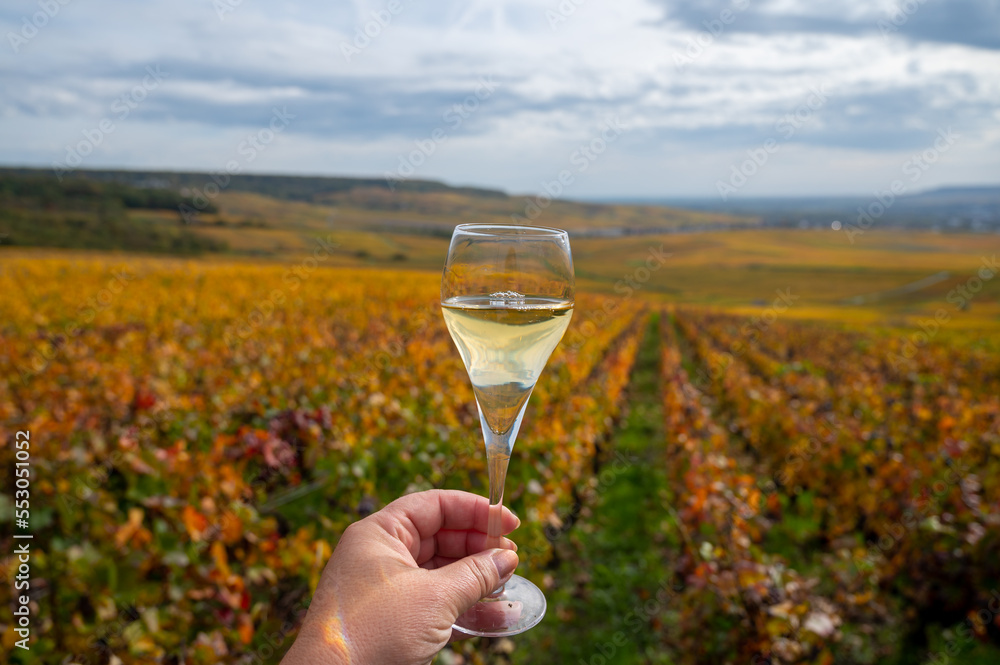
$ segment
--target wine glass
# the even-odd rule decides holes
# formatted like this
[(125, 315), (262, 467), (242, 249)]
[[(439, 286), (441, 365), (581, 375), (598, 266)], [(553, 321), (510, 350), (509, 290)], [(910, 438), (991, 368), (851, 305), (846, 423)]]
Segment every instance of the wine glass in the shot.
[[(498, 547), (501, 541), (501, 519), (504, 482), (513, 445), (521, 424), (529, 396), (550, 355), (562, 337), (573, 315), (575, 282), (568, 233), (559, 229), (510, 225), (462, 224), (454, 229), (443, 274), (441, 295), (443, 318), (468, 371), (478, 407), (486, 448), (489, 476), (489, 512), (487, 548)], [(495, 637), (522, 633), (537, 624), (543, 618), (547, 604), (543, 593), (529, 581), (514, 574), (507, 583), (476, 604), (456, 621), (455, 628), (466, 634)]]

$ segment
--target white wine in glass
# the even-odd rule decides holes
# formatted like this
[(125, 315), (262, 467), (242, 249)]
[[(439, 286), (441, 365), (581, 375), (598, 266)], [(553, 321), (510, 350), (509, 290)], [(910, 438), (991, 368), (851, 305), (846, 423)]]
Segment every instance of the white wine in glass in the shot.
[[(511, 452), (532, 390), (549, 357), (566, 330), (573, 312), (575, 284), (568, 234), (562, 230), (539, 227), (470, 224), (455, 227), (442, 279), (442, 308), (444, 319), (469, 373), (480, 415), (489, 469), (490, 499), (487, 547), (497, 547), (500, 542), (503, 487)], [(473, 607), (456, 622), (455, 628), (468, 634), (495, 637), (520, 633), (536, 625), (543, 618), (547, 603), (541, 591), (532, 583), (515, 574), (506, 584)]]

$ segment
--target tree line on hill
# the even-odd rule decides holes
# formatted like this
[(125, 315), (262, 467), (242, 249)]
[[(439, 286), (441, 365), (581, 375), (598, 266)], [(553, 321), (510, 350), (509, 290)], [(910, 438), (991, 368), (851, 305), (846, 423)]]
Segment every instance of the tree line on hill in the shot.
[[(129, 211), (171, 211), (177, 214), (180, 207), (191, 200), (174, 189), (141, 187), (113, 181), (102, 181), (79, 176), (59, 178), (49, 172), (7, 169), (0, 171), (0, 245), (153, 252), (177, 254), (197, 254), (225, 249), (225, 244), (197, 235), (177, 225), (135, 220), (130, 217)], [(213, 205), (210, 212), (217, 212)]]
[[(115, 183), (139, 189), (155, 189), (179, 192), (183, 190), (204, 191), (207, 184), (223, 182), (222, 188), (231, 191), (250, 192), (279, 199), (315, 203), (322, 202), (324, 197), (357, 189), (394, 191), (424, 193), (449, 192), (489, 198), (506, 198), (507, 194), (502, 191), (482, 188), (450, 186), (442, 182), (416, 179), (395, 183), (391, 189), (385, 178), (365, 178), (313, 176), (238, 174), (216, 174), (192, 172), (111, 170), (88, 170), (76, 170), (74, 177), (100, 183)], [(0, 174), (15, 173), (23, 175), (50, 175), (48, 170), (22, 168), (0, 169)]]

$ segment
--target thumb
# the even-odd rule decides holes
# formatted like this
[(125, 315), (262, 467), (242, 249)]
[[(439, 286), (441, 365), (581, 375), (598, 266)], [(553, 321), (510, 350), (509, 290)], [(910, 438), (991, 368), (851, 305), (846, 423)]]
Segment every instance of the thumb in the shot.
[(477, 602), (494, 591), (512, 575), (518, 563), (517, 554), (511, 550), (499, 549), (491, 549), (461, 559), (431, 572), (440, 588), (446, 590), (444, 595), (447, 608), (456, 618), (464, 613)]

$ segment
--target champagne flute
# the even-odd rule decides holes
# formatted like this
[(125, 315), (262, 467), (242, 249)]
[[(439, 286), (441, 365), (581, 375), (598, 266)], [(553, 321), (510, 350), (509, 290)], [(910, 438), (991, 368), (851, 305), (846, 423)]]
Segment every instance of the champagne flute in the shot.
[[(443, 318), (464, 362), (473, 387), (485, 442), (489, 474), (489, 512), (487, 547), (498, 547), (501, 540), (501, 519), (504, 482), (512, 449), (532, 390), (549, 357), (566, 330), (573, 313), (575, 282), (568, 234), (562, 230), (539, 227), (509, 225), (463, 224), (454, 229), (443, 275), (441, 297)], [(495, 637), (522, 633), (537, 624), (543, 618), (547, 604), (543, 593), (529, 581), (516, 575), (456, 620), (455, 628), (466, 634)]]

